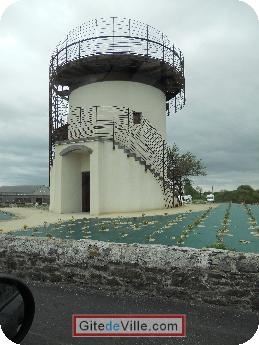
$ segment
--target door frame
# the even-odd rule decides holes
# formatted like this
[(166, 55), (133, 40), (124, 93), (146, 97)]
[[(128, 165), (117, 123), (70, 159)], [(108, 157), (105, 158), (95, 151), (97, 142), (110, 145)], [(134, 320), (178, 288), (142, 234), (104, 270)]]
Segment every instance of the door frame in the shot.
[(82, 194), (82, 212), (90, 212), (90, 198), (91, 194), (90, 185), (90, 171), (82, 171), (81, 174), (81, 178), (82, 188), (81, 186)]

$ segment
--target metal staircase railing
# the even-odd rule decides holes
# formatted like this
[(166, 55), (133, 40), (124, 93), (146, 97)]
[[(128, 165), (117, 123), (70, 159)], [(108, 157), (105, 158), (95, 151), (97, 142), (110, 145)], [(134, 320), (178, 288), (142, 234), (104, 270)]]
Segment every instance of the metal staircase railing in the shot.
[(127, 123), (121, 124), (114, 121), (113, 130), (113, 148), (117, 144), (124, 147), (129, 152), (135, 154), (137, 158), (141, 158), (144, 164), (146, 169), (150, 170), (154, 176), (159, 182), (164, 194), (165, 206), (167, 208), (174, 206), (174, 191), (173, 184), (167, 177), (168, 162), (167, 157), (167, 153), (168, 147), (165, 141), (161, 135), (151, 124), (147, 119), (142, 117), (140, 124), (136, 125), (133, 121), (133, 112), (129, 111)]
[[(150, 170), (159, 183), (163, 191), (164, 195), (165, 207), (169, 208), (174, 206), (175, 193), (173, 183), (167, 178), (168, 162), (167, 155), (168, 147), (164, 138), (148, 120), (142, 116), (139, 124), (134, 124), (133, 115), (134, 112), (128, 108), (115, 106), (96, 106), (88, 108), (78, 107), (71, 109), (71, 114), (69, 122), (68, 137), (71, 140), (83, 138), (96, 139), (107, 139), (112, 141), (114, 149), (118, 147), (124, 150), (127, 155), (133, 157), (145, 166), (145, 170)], [(107, 112), (110, 116), (107, 120)]]

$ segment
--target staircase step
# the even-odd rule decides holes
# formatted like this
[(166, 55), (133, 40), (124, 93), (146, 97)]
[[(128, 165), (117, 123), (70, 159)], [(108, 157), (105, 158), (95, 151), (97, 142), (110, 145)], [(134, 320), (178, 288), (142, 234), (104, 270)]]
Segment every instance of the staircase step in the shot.
[(135, 158), (136, 157), (135, 153), (128, 152), (127, 155), (127, 157), (134, 157)]
[(152, 168), (150, 164), (146, 164), (146, 162), (143, 158), (139, 157), (133, 152), (131, 152), (131, 150), (127, 148), (124, 147), (126, 146), (120, 145), (122, 144), (114, 140), (114, 145), (115, 145), (120, 149), (124, 150), (125, 154), (127, 154), (127, 157), (132, 157), (142, 165), (146, 166), (145, 167), (145, 171), (149, 170), (153, 175), (153, 176), (157, 178), (161, 181), (163, 181), (163, 177)]
[(140, 164), (145, 164), (145, 160), (144, 162), (143, 158), (139, 157), (135, 157), (135, 160), (140, 162)]

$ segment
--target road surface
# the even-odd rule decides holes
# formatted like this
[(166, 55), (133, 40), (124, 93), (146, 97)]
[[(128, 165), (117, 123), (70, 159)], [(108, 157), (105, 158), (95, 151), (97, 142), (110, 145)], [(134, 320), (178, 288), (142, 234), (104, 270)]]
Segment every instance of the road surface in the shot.
[[(23, 340), (22, 345), (63, 345), (92, 344), (103, 345), (116, 344), (144, 345), (149, 344), (218, 345), (235, 345), (243, 343), (250, 339), (256, 331), (259, 321), (259, 316), (252, 312), (234, 311), (225, 307), (221, 307), (202, 305), (191, 305), (184, 302), (150, 298), (147, 296), (136, 297), (132, 296), (118, 296), (98, 291), (90, 291), (84, 288), (76, 288), (75, 286), (56, 284), (35, 283), (27, 282), (34, 294), (36, 303), (36, 313), (33, 325), (26, 338)], [(187, 336), (183, 338), (116, 338), (72, 338), (72, 314), (83, 314), (86, 313), (162, 313), (187, 314)]]

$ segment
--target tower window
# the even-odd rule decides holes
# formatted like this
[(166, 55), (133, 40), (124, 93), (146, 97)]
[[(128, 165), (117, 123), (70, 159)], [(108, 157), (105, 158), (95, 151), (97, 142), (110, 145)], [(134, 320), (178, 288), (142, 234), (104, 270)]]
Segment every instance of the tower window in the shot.
[(133, 115), (133, 124), (141, 124), (141, 122), (142, 112), (135, 112), (134, 110)]

